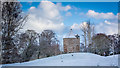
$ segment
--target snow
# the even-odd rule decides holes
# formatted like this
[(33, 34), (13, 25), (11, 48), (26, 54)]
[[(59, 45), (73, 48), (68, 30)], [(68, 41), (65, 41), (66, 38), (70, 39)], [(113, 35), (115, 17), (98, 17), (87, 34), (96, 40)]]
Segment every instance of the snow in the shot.
[(46, 58), (34, 60), (32, 61), (21, 63), (7, 64), (2, 66), (118, 66), (118, 55), (110, 56), (106, 57), (97, 55), (96, 54), (88, 53), (70, 53), (68, 54), (63, 54), (59, 55)]

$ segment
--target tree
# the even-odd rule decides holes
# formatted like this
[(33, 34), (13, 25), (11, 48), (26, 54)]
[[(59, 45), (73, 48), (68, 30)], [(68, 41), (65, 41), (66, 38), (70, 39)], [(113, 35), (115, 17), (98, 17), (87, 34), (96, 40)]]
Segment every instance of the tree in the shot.
[(88, 45), (91, 43), (91, 39), (94, 34), (94, 24), (93, 26), (89, 20), (87, 23), (87, 35)]
[(83, 33), (83, 35), (82, 35), (84, 39), (84, 41), (85, 43), (84, 42), (85, 48), (86, 50), (87, 46), (87, 45), (91, 44), (91, 39), (94, 34), (94, 25), (92, 25), (90, 21), (86, 22), (83, 22), (81, 26), (81, 30)]
[(83, 23), (81, 29), (83, 33), (83, 35), (82, 35), (84, 39), (85, 44), (84, 42), (85, 47), (86, 49), (87, 43), (87, 37), (86, 39), (87, 35), (87, 30), (86, 25), (87, 24)]
[(92, 37), (92, 41), (91, 50), (93, 50), (94, 53), (96, 53), (100, 55), (109, 55), (110, 49), (110, 40), (107, 35), (100, 33), (98, 34), (96, 34), (96, 35)]
[(2, 25), (2, 19), (1, 21), (2, 17), (1, 18), (2, 14), (2, 9), (1, 11), (2, 7), (1, 4), (2, 6), (2, 2), (0, 0), (0, 65), (2, 62), (2, 54), (1, 56), (2, 50), (2, 39), (1, 41), (2, 37), (2, 27), (1, 29)]
[(27, 45), (24, 50), (22, 54), (22, 57), (24, 61), (28, 61), (32, 59), (30, 58), (34, 55), (35, 51), (37, 51), (38, 46), (37, 37), (38, 39), (38, 34), (33, 30), (27, 30), (23, 35), (21, 39), (22, 42), (23, 40), (26, 44)]
[[(55, 33), (51, 30), (45, 30), (41, 33), (40, 38), (40, 47), (39, 51), (40, 49), (40, 54), (44, 57), (55, 55), (55, 52), (56, 54), (59, 50), (59, 43), (57, 42), (59, 42), (56, 37)], [(56, 53), (56, 51), (57, 51), (57, 52)]]
[(120, 52), (120, 35), (119, 34), (116, 34), (112, 35), (108, 35), (109, 38), (111, 42), (110, 48), (111, 46), (111, 54), (119, 54)]
[(3, 2), (2, 5), (2, 56), (3, 60), (2, 63), (7, 63), (5, 64), (10, 63), (16, 62), (17, 57), (18, 55), (17, 50), (17, 46), (15, 44), (14, 39), (17, 33), (24, 25), (24, 24), (26, 21), (27, 16), (23, 17), (21, 13), (22, 13), (21, 7), (19, 2)]

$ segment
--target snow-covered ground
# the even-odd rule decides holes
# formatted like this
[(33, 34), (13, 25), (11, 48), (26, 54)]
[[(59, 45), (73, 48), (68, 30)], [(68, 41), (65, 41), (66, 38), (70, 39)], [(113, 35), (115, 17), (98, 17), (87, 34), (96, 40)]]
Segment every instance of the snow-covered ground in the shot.
[(86, 53), (71, 53), (67, 54), (64, 54), (56, 56), (49, 57), (47, 58), (39, 59), (27, 62), (21, 63), (9, 64), (3, 66), (118, 66), (118, 55), (110, 56), (106, 57), (97, 55), (96, 54)]

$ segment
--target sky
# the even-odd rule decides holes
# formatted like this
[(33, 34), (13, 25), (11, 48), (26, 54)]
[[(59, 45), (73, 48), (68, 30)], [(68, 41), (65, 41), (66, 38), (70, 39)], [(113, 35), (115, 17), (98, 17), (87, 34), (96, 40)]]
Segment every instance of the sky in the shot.
[[(48, 0), (46, 1), (59, 2), (119, 2), (119, 0)], [(19, 0), (17, 1), (24, 2), (31, 2), (29, 1), (35, 2), (39, 2), (44, 0)]]
[[(62, 45), (62, 39), (67, 36), (71, 28), (72, 29), (74, 34), (79, 34), (81, 38), (82, 38), (81, 35), (84, 33), (82, 33), (80, 28), (82, 24), (84, 24), (88, 21), (90, 21), (95, 27), (95, 32), (98, 33), (104, 33), (108, 35), (113, 34), (119, 33), (118, 32), (118, 2), (56, 2), (46, 1), (43, 1), (39, 2), (21, 2), (23, 13), (25, 15), (29, 14), (28, 18), (29, 16), (27, 23), (25, 25), (23, 30), (31, 29), (36, 31), (36, 32), (40, 33), (44, 30), (48, 29), (53, 30), (56, 34)], [(84, 40), (80, 40), (82, 41)]]

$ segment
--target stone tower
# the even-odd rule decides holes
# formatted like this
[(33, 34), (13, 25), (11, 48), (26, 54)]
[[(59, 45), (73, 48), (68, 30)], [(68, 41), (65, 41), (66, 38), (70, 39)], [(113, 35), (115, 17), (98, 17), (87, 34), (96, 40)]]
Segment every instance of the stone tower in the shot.
[[(77, 35), (72, 35), (71, 37), (69, 33), (69, 37), (65, 38), (63, 38), (64, 51), (66, 53), (79, 52), (80, 50), (80, 39), (77, 33)], [(70, 32), (71, 32), (71, 31), (70, 30)]]

